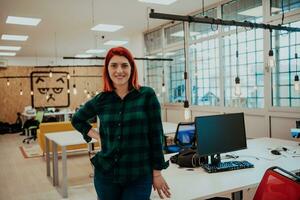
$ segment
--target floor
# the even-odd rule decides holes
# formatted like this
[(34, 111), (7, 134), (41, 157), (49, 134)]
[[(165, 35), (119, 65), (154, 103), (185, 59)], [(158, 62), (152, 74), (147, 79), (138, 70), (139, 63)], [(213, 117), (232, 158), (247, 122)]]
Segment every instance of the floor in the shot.
[[(44, 157), (30, 158), (24, 158), (18, 147), (24, 145), (28, 145), (22, 143), (24, 136), (20, 136), (19, 134), (6, 134), (4, 135), (0, 135), (0, 197), (1, 200), (57, 200), (62, 198), (57, 191), (52, 185), (46, 176), (46, 167)], [(79, 154), (68, 156), (68, 168), (69, 200), (96, 200), (96, 194), (92, 184), (93, 180), (89, 176), (92, 172), (92, 167), (88, 158), (87, 152), (82, 152)]]
[[(46, 176), (46, 169), (44, 157), (30, 158), (24, 158), (18, 146), (27, 145), (22, 143), (24, 136), (20, 136), (19, 134), (5, 134), (0, 136), (0, 191), (0, 200), (59, 200), (63, 198), (60, 195), (50, 182)], [(96, 194), (93, 185), (93, 180), (90, 176), (93, 170), (89, 160), (87, 152), (82, 152), (68, 156), (68, 171), (69, 197), (66, 199), (73, 200), (96, 200)], [(244, 200), (252, 200), (255, 190), (244, 190)], [(151, 198), (153, 200), (159, 199), (157, 194), (153, 194)]]

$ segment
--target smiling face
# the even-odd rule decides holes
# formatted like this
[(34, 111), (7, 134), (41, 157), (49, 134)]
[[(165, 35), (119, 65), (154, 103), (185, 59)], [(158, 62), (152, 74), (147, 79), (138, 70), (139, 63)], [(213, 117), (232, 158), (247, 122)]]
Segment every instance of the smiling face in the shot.
[(57, 72), (53, 73), (53, 77), (51, 78), (49, 77), (49, 73), (47, 72), (33, 72), (32, 77), (33, 100), (33, 103), (35, 107), (53, 107), (68, 106), (69, 102), (69, 98), (68, 93), (67, 94), (69, 84), (68, 81), (70, 81), (66, 78), (67, 74), (64, 72)]
[(110, 61), (108, 66), (108, 70), (109, 76), (112, 81), (115, 88), (125, 87), (126, 85), (128, 88), (128, 85), (131, 73), (131, 67), (129, 62), (127, 58), (123, 56), (113, 56)]

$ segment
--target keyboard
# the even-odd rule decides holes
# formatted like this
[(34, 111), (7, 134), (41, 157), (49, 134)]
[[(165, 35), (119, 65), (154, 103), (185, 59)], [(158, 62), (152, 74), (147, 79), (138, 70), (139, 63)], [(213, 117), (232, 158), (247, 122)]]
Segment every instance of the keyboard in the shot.
[(208, 164), (203, 164), (202, 167), (203, 168), (209, 173), (214, 173), (218, 172), (229, 171), (248, 168), (253, 168), (254, 166), (253, 164), (247, 161), (228, 161), (226, 162), (222, 162), (216, 165)]

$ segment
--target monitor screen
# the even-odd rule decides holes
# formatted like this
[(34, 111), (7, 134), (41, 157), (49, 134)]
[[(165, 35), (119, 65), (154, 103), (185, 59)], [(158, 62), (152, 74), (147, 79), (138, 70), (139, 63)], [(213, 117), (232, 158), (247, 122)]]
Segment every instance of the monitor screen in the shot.
[(247, 148), (245, 129), (244, 118), (244, 113), (234, 113), (232, 114), (228, 114), (208, 116), (203, 116), (195, 117), (195, 122), (197, 142), (197, 146), (198, 152), (200, 156), (205, 156), (223, 153), (234, 151)]

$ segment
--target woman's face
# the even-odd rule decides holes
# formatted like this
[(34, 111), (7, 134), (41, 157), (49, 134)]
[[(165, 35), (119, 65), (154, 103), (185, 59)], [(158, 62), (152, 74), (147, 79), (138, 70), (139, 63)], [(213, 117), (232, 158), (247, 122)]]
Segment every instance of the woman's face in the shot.
[(115, 88), (122, 86), (128, 86), (128, 82), (131, 74), (131, 67), (129, 62), (127, 58), (123, 56), (117, 56), (117, 55), (112, 57), (109, 63), (108, 68), (109, 75), (112, 81)]

